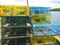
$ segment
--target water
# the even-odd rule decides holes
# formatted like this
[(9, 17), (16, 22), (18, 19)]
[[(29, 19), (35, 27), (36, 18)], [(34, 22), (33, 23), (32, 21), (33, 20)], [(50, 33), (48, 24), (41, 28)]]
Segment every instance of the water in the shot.
[[(51, 12), (52, 18), (52, 22), (59, 25), (60, 27), (60, 11), (53, 11)], [(60, 38), (60, 35), (59, 36)]]
[(56, 24), (60, 26), (60, 11), (53, 11), (51, 12), (52, 18), (52, 23)]

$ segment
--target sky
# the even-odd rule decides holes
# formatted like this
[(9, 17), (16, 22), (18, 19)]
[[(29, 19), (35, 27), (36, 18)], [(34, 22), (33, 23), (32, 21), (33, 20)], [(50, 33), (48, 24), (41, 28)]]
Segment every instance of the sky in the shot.
[[(29, 6), (34, 6), (45, 7), (58, 8), (60, 7), (60, 0), (28, 0), (29, 1)], [(27, 5), (26, 1), (28, 1), (26, 0), (0, 0), (0, 5)]]

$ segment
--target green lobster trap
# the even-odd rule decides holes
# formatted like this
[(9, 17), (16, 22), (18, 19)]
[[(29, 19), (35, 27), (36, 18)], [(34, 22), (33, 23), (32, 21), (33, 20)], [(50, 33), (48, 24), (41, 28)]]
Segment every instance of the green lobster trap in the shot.
[(31, 17), (25, 16), (20, 16), (22, 17), (16, 16), (18, 17), (2, 17), (1, 21), (2, 19), (2, 25), (6, 25), (6, 24), (10, 26), (30, 26), (27, 24), (31, 24)]

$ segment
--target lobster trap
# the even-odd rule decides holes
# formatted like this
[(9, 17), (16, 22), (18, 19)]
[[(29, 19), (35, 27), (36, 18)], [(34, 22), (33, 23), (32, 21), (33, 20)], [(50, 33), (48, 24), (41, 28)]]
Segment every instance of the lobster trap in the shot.
[[(21, 17), (17, 16), (4, 16), (6, 17), (1, 17), (2, 31), (2, 45), (31, 45), (30, 41), (31, 33), (31, 20), (29, 16), (19, 16)], [(27, 21), (27, 19), (28, 19), (28, 20)], [(22, 44), (22, 42), (23, 42), (23, 43)]]
[(15, 39), (3, 39), (2, 44), (3, 45), (31, 45), (30, 40), (30, 38), (18, 38), (20, 39), (17, 38)]
[(10, 5), (6, 5), (8, 6), (4, 5), (0, 5), (0, 16), (29, 16), (29, 7), (27, 6), (22, 6)]
[(27, 6), (14, 6), (13, 12), (13, 16), (29, 16), (29, 7)]
[(31, 17), (27, 16), (23, 16), (19, 17), (20, 16), (16, 16), (14, 17), (2, 17), (1, 21), (2, 19), (2, 22), (3, 25), (9, 24), (7, 25), (11, 26), (32, 26), (30, 25), (31, 23)]
[(34, 32), (34, 36), (38, 36), (47, 35), (60, 35), (60, 34), (59, 31), (60, 33), (59, 27), (60, 29), (60, 26), (59, 26), (55, 24), (33, 24), (32, 31)]
[(5, 28), (3, 26), (2, 34), (3, 38), (11, 37), (16, 36), (32, 36), (30, 35), (31, 33), (31, 28), (25, 28), (27, 27), (23, 28), (25, 27), (17, 28), (18, 27), (12, 28), (13, 27)]
[(34, 15), (39, 14), (50, 14), (51, 12), (51, 8), (49, 7), (30, 7), (30, 14), (32, 15), (36, 14)]
[(53, 45), (57, 44), (57, 43), (56, 39), (52, 36), (39, 36), (41, 37), (37, 36), (39, 37), (33, 37), (32, 40), (32, 45)]
[(12, 7), (14, 7), (9, 5), (9, 6), (4, 5), (0, 5), (0, 16), (12, 16), (13, 12), (13, 11)]
[(52, 16), (50, 15), (35, 15), (33, 16), (32, 17), (32, 21), (31, 19), (32, 23), (33, 24), (47, 24), (51, 23), (51, 20)]

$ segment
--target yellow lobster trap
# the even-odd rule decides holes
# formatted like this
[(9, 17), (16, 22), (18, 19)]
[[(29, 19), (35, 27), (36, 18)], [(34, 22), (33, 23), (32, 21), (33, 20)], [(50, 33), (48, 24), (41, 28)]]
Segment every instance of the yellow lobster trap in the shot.
[(36, 36), (32, 38), (32, 45), (45, 45), (56, 44), (57, 43), (56, 39), (52, 36), (37, 36), (39, 37)]
[(29, 16), (29, 7), (27, 6), (14, 6), (13, 11), (13, 16)]
[(32, 23), (35, 24), (44, 24), (51, 23), (51, 20), (52, 16), (51, 15), (41, 14), (39, 15), (32, 15)]
[(0, 16), (12, 16), (13, 13), (12, 6), (8, 5), (1, 5), (0, 10)]
[(4, 6), (2, 5), (0, 5), (0, 16), (4, 16), (3, 9)]

